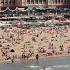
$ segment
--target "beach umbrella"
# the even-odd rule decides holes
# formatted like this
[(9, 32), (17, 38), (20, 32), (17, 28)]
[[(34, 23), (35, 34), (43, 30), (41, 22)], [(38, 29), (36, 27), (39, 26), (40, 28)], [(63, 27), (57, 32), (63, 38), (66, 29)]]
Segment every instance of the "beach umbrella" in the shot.
[(13, 49), (11, 49), (10, 52), (15, 52), (15, 50)]

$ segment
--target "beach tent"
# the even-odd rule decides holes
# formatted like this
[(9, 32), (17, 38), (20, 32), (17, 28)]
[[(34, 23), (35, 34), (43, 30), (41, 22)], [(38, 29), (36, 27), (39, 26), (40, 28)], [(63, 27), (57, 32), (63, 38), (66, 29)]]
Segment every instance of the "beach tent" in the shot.
[(28, 8), (26, 10), (28, 14), (31, 14), (32, 13), (32, 9)]
[(24, 8), (17, 8), (12, 12), (15, 14), (19, 13), (20, 14), (25, 14), (26, 15), (27, 14), (27, 10)]
[(44, 9), (41, 9), (42, 14), (43, 13), (47, 13), (47, 12), (46, 8), (42, 8)]
[(40, 9), (36, 9), (36, 11), (34, 12), (38, 13), (39, 12), (40, 14), (41, 10)]
[(23, 15), (27, 15), (28, 13), (28, 11), (24, 9), (24, 10), (21, 11), (22, 16)]
[(55, 9), (52, 9), (48, 8), (50, 9), (46, 9), (48, 13), (56, 13)]
[(13, 14), (16, 14), (14, 15), (19, 16), (22, 12), (22, 10), (19, 10), (17, 6), (16, 8), (13, 12)]
[(55, 8), (55, 12), (56, 14), (60, 14), (61, 12), (61, 10), (57, 8)]
[(33, 7), (32, 10), (36, 10), (36, 7)]
[(33, 7), (32, 9), (32, 13), (35, 14), (36, 8), (37, 7)]
[(33, 7), (32, 9), (32, 13), (35, 13), (33, 14), (37, 13), (41, 14), (43, 10), (44, 9)]
[(5, 11), (4, 9), (4, 14), (7, 14), (8, 16), (13, 14), (11, 10), (10, 10), (8, 6)]

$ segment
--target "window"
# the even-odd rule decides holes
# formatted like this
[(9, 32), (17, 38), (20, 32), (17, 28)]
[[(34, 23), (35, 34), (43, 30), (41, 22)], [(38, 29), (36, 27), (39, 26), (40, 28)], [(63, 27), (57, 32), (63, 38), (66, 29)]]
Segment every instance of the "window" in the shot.
[(43, 3), (46, 4), (46, 0), (43, 0)]
[(63, 3), (63, 0), (60, 1)]
[(8, 0), (5, 0), (5, 3), (8, 3)]
[(66, 2), (66, 0), (64, 0), (64, 5)]
[(12, 3), (15, 3), (17, 1), (13, 0), (12, 1)]
[[(54, 0), (54, 3), (57, 4), (57, 0)], [(58, 1), (59, 3), (59, 0)]]
[(34, 4), (34, 0), (31, 0), (31, 4)]
[(4, 4), (4, 0), (0, 0), (2, 1), (0, 2)]
[(27, 0), (27, 4), (30, 4), (30, 0)]
[(11, 0), (9, 0), (9, 4), (11, 4)]
[(38, 4), (38, 0), (35, 0), (35, 3)]
[(39, 3), (42, 4), (42, 0), (39, 0)]

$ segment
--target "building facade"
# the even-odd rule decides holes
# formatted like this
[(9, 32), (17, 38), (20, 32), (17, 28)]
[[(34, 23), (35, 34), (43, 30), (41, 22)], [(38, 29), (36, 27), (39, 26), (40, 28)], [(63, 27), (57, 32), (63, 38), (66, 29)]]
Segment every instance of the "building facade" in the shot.
[(25, 2), (27, 1), (23, 0), (0, 0), (0, 8), (3, 9), (4, 9), (8, 7), (12, 9), (15, 9), (17, 7), (26, 7), (25, 3), (26, 4)]
[(47, 7), (48, 3), (47, 0), (26, 0), (26, 5), (29, 7), (33, 7), (33, 6), (41, 8), (39, 7), (43, 8), (41, 7)]
[(0, 4), (1, 9), (3, 9), (7, 7), (14, 8), (15, 8), (16, 4), (16, 0), (0, 0), (1, 1)]
[(63, 7), (61, 8), (65, 7), (70, 8), (70, 0), (48, 0), (48, 7), (56, 8), (57, 7)]
[(14, 8), (19, 7), (23, 8), (24, 7), (31, 7), (29, 8), (34, 7), (44, 8), (42, 7), (46, 8), (44, 7), (48, 8), (46, 7), (50, 8), (63, 7), (70, 7), (70, 0), (0, 0), (0, 9), (5, 9), (7, 7), (14, 9)]
[(35, 7), (33, 6), (38, 7), (47, 7), (48, 4), (46, 3), (48, 3), (47, 0), (0, 0), (0, 7), (1, 9), (5, 9), (7, 7), (11, 8), (20, 7)]

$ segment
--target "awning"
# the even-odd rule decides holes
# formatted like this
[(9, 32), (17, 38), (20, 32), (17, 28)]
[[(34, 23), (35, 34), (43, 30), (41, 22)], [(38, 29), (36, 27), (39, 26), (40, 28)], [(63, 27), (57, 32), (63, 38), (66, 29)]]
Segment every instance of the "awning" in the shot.
[(24, 11), (26, 9), (24, 8), (18, 8), (18, 10)]
[(19, 14), (23, 11), (21, 9), (20, 11), (18, 7), (16, 7), (16, 8), (13, 12), (13, 14)]
[(4, 9), (4, 13), (7, 14), (12, 14), (12, 11), (8, 8), (7, 7), (5, 11)]

